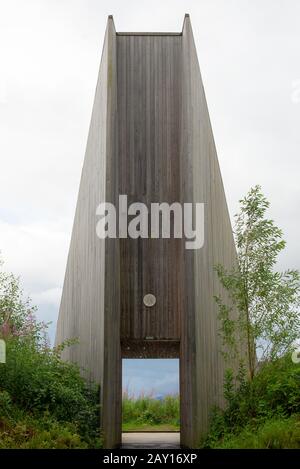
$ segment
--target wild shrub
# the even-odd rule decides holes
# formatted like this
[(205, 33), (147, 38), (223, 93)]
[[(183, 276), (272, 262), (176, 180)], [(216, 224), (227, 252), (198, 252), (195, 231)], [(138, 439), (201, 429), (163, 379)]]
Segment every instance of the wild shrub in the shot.
[[(263, 364), (252, 381), (245, 382), (236, 391), (232, 373), (227, 373), (225, 381), (225, 396), (227, 403), (225, 410), (214, 408), (211, 414), (211, 424), (208, 436), (200, 445), (211, 447), (222, 444), (222, 441), (237, 441), (239, 435), (243, 435), (244, 440), (249, 442), (250, 434), (253, 436), (251, 446), (255, 443), (254, 435), (260, 430), (262, 439), (257, 444), (261, 445), (264, 440), (263, 435), (270, 434), (273, 428), (277, 435), (279, 427), (288, 429), (288, 421), (293, 422), (295, 435), (298, 435), (300, 410), (300, 364), (293, 363), (290, 354), (271, 362)], [(284, 444), (284, 440), (280, 439), (280, 444)]]

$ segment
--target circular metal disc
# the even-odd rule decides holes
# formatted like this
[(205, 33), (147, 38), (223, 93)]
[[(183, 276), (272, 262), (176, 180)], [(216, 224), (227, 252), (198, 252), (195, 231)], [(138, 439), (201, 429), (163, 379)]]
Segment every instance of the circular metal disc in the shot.
[(155, 305), (156, 301), (156, 297), (152, 294), (146, 294), (143, 299), (144, 305), (147, 307), (151, 307)]

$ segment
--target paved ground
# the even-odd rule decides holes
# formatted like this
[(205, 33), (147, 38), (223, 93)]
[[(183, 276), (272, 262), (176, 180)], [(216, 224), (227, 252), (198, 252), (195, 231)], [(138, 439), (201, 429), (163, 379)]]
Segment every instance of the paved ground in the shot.
[(122, 448), (129, 449), (150, 448), (155, 449), (168, 448), (173, 449), (180, 448), (180, 433), (178, 432), (167, 433), (157, 432), (150, 433), (146, 432), (142, 432), (138, 433), (131, 432), (129, 433), (122, 433)]

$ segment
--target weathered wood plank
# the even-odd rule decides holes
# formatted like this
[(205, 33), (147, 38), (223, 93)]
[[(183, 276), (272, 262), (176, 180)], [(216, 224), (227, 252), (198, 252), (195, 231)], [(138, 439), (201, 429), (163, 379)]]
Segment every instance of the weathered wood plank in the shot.
[[(120, 186), (124, 194), (129, 194), (128, 203), (139, 201), (145, 203), (150, 208), (151, 202), (175, 202), (179, 191), (179, 126), (180, 110), (177, 96), (180, 89), (180, 36), (126, 36), (117, 36), (118, 78), (118, 115), (119, 157), (122, 170), (120, 174)], [(179, 319), (181, 309), (181, 298), (179, 293), (177, 259), (181, 244), (178, 240), (146, 239), (131, 240), (125, 239), (120, 241), (121, 247), (121, 336), (142, 339), (148, 336), (173, 339), (180, 338)], [(157, 297), (156, 305), (150, 309), (143, 304), (143, 296), (149, 292)], [(126, 95), (126, 106), (123, 104)]]
[(184, 253), (185, 270), (183, 277), (183, 287), (186, 291), (185, 302), (183, 306), (184, 315), (182, 320), (181, 341), (181, 398), (182, 404), (181, 425), (181, 444), (192, 447), (198, 444), (201, 436), (208, 429), (209, 413), (213, 405), (223, 403), (222, 396), (224, 365), (220, 352), (221, 346), (218, 334), (218, 311), (213, 296), (221, 291), (213, 266), (221, 262), (226, 268), (232, 267), (236, 261), (236, 255), (229, 215), (210, 122), (189, 16), (186, 17), (183, 30), (182, 43), (183, 70), (182, 111), (182, 147), (181, 162), (182, 192), (185, 200), (205, 203), (205, 243), (203, 249)]
[[(102, 424), (106, 448), (119, 445), (121, 436), (121, 357), (180, 357), (181, 443), (194, 448), (207, 428), (211, 406), (223, 402), (222, 393), (224, 366), (220, 351), (218, 332), (217, 308), (213, 296), (221, 291), (213, 268), (218, 262), (229, 268), (236, 260), (236, 256), (229, 216), (189, 17), (186, 16), (182, 34), (132, 33), (116, 34), (112, 18), (108, 21), (74, 223), (55, 342), (59, 343), (67, 338), (79, 337), (79, 344), (64, 351), (64, 358), (78, 363), (86, 369), (85, 375), (101, 383)], [(119, 194), (127, 194), (129, 203), (142, 202), (150, 208), (151, 202), (205, 203), (205, 244), (201, 250), (185, 250), (185, 239), (98, 239), (96, 235), (96, 206), (103, 201), (117, 203)], [(150, 308), (144, 305), (143, 298), (148, 292), (156, 295), (156, 304)]]
[(116, 34), (113, 21), (110, 17), (107, 26), (85, 157), (67, 265), (56, 335), (56, 344), (70, 338), (79, 338), (79, 344), (66, 349), (63, 353), (63, 358), (78, 363), (84, 370), (85, 375), (99, 383), (101, 387), (102, 423), (106, 447), (113, 447), (121, 443), (121, 370), (119, 296), (119, 245), (118, 240), (99, 239), (96, 234), (96, 206), (104, 201), (116, 203), (119, 191), (118, 181), (117, 136), (116, 113), (117, 109), (116, 52)]

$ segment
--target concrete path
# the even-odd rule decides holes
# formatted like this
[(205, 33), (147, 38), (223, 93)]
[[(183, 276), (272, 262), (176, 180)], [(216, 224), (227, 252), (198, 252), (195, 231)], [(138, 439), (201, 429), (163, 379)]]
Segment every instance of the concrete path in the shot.
[(133, 432), (127, 433), (122, 433), (122, 448), (127, 449), (135, 449), (148, 448), (157, 449), (166, 448), (175, 449), (180, 448), (180, 432), (169, 432), (165, 433), (159, 432), (141, 432), (137, 433)]

